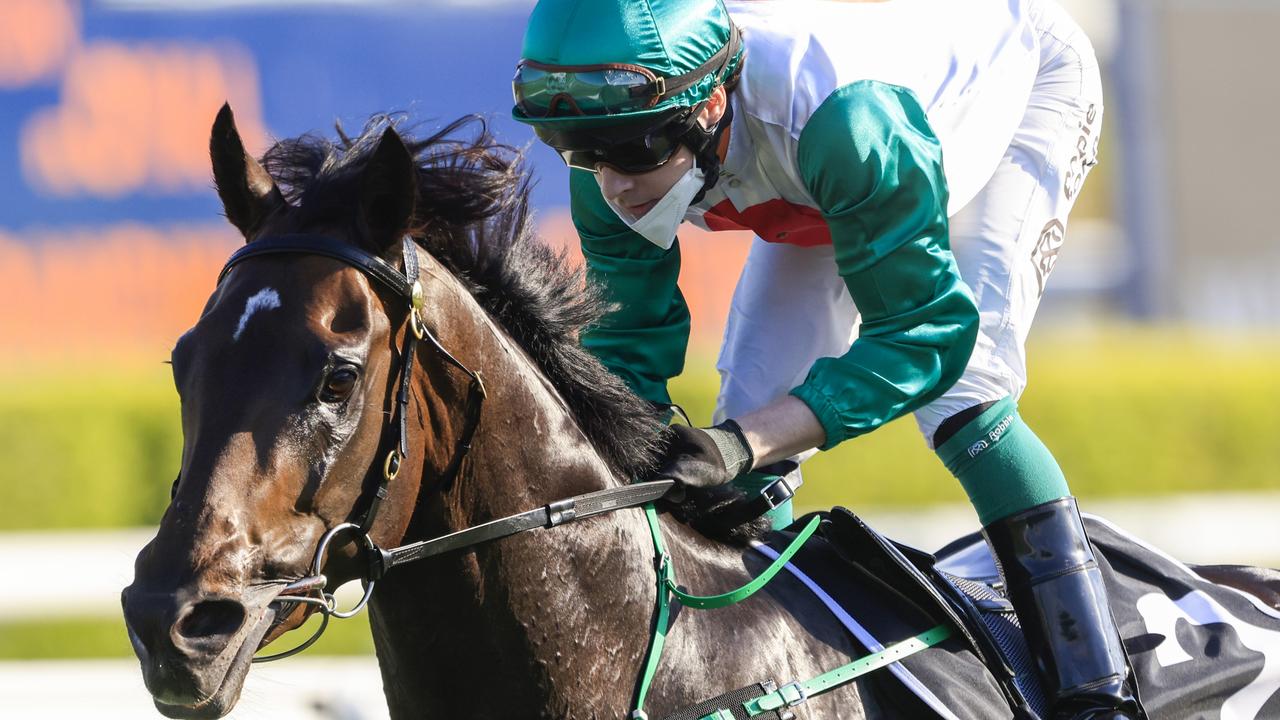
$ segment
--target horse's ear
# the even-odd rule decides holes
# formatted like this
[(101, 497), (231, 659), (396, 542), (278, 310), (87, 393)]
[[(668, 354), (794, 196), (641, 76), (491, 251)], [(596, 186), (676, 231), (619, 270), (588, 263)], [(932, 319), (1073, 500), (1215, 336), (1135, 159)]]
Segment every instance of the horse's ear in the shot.
[(394, 128), (387, 128), (383, 133), (362, 174), (360, 189), (360, 206), (361, 218), (372, 242), (384, 250), (400, 238), (411, 222), (416, 198), (416, 171), (413, 155)]
[(246, 152), (237, 129), (230, 105), (224, 103), (213, 124), (210, 141), (210, 152), (215, 183), (226, 217), (248, 240), (266, 217), (287, 204), (282, 194), (269, 174), (255, 159)]

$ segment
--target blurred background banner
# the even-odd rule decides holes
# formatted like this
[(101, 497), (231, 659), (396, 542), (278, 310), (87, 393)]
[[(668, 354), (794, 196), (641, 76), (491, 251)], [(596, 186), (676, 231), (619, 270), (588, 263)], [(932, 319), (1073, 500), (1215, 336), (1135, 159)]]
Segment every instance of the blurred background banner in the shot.
[[(563, 164), (509, 117), (511, 78), (531, 0), (0, 0), (0, 461), (0, 647), (0, 717), (146, 717), (151, 712), (119, 618), (117, 595), (167, 502), (182, 443), (167, 359), (174, 340), (196, 320), (225, 258), (242, 241), (222, 216), (208, 168), (208, 132), (219, 105), (229, 100), (251, 151), (260, 154), (275, 139), (313, 132), (333, 137), (335, 122), (356, 131), (375, 113), (402, 113), (407, 126), (428, 133), (466, 113), (479, 113), (502, 142), (528, 149), (529, 168), (539, 178), (531, 197), (543, 236), (578, 262)], [(1280, 266), (1280, 235), (1275, 218), (1280, 137), (1273, 126), (1280, 109), (1273, 68), (1280, 64), (1280, 3), (1263, 0), (1076, 0), (1065, 3), (1091, 34), (1102, 61), (1108, 101), (1100, 157), (1074, 213), (1029, 346), (1031, 380), (1022, 409), (1056, 454), (1085, 506), (1188, 561), (1280, 563), (1280, 286), (1270, 277)], [(812, 460), (798, 500), (803, 508), (849, 505), (892, 535), (930, 549), (977, 526), (962, 492), (924, 445), (909, 418)], [(366, 626), (338, 622), (310, 657), (255, 670), (236, 717), (380, 717), (384, 714)], [(744, 233), (704, 233), (682, 228), (682, 286), (694, 317), (687, 371), (673, 391), (698, 423), (709, 420), (718, 384), (714, 363), (733, 286), (750, 240)]]
[(1122, 119), (1118, 141), (1123, 149), (1121, 218), (1133, 265), (1132, 280), (1123, 291), (1124, 308), (1137, 317), (1236, 328), (1280, 326), (1280, 286), (1273, 277), (1280, 264), (1280, 233), (1276, 218), (1276, 194), (1280, 187), (1273, 165), (1280, 159), (1280, 134), (1275, 130), (1280, 98), (1274, 71), (1280, 52), (1272, 40), (1280, 30), (1280, 3), (1255, 0), (1125, 0), (1119, 7), (1125, 42), (1118, 46), (1113, 65), (1114, 98)]

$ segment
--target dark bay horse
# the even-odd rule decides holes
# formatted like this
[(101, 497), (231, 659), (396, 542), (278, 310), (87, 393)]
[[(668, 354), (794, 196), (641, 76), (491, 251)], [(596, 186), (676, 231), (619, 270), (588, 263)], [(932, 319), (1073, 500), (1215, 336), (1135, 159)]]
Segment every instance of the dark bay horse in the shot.
[[(440, 354), (419, 350), (409, 386), (406, 456), (370, 533), (383, 548), (446, 534), (575, 494), (624, 485), (650, 468), (660, 426), (651, 409), (579, 347), (577, 333), (601, 314), (602, 300), (533, 235), (518, 156), (482, 131), (469, 141), (453, 138), (466, 119), (427, 139), (405, 139), (386, 118), (334, 143), (310, 135), (277, 143), (259, 162), (245, 153), (228, 107), (212, 128), (211, 151), (216, 184), (228, 218), (251, 244), (269, 236), (322, 235), (364, 249), (401, 268), (401, 236), (411, 235), (423, 291), (423, 322), (449, 353), (483, 378), (487, 393), (474, 441), (453, 482), (442, 481), (466, 431), (470, 379)], [(319, 255), (255, 256), (233, 267), (213, 293), (196, 325), (177, 342), (172, 359), (184, 436), (181, 472), (156, 537), (137, 557), (134, 582), (121, 595), (129, 632), (156, 707), (167, 717), (217, 718), (233, 709), (255, 652), (301, 624), (314, 607), (285, 602), (281, 590), (309, 574), (312, 554), (325, 531), (355, 517), (377, 484), (389, 416), (396, 414), (396, 372), (410, 319), (400, 300), (351, 265)], [(370, 604), (377, 657), (392, 718), (614, 718), (626, 716), (647, 649), (656, 595), (653, 547), (642, 511), (632, 508), (398, 568), (379, 583)], [(825, 609), (785, 573), (749, 601), (715, 612), (678, 611), (647, 708), (652, 718), (751, 682), (808, 678), (846, 662), (859, 651)], [(662, 526), (682, 584), (707, 595), (739, 586), (764, 565), (751, 550), (713, 542), (663, 515)], [(797, 709), (799, 717), (884, 718), (870, 685), (857, 681)], [(356, 544), (347, 540), (334, 546), (323, 572), (333, 585), (360, 573)]]
[[(381, 548), (440, 537), (582, 493), (627, 488), (651, 469), (661, 425), (652, 409), (580, 348), (577, 333), (601, 314), (604, 300), (532, 233), (518, 153), (496, 143), (482, 130), (470, 141), (454, 138), (469, 118), (423, 140), (402, 137), (386, 117), (371, 122), (360, 136), (329, 141), (309, 136), (281, 141), (259, 162), (245, 153), (229, 109), (222, 108), (210, 138), (214, 175), (227, 217), (243, 233), (250, 252), (289, 237), (323, 238), (328, 247), (356, 248), (398, 274), (415, 265), (421, 293), (410, 306), (376, 273), (322, 253), (247, 254), (224, 274), (195, 326), (177, 342), (172, 359), (184, 434), (181, 473), (155, 539), (142, 550), (122, 601), (130, 636), (157, 708), (171, 718), (217, 718), (234, 708), (255, 652), (303, 624), (316, 605), (297, 601), (293, 588), (319, 580), (313, 560), (322, 539), (345, 523), (367, 519), (389, 463), (382, 458), (388, 444), (404, 450), (368, 533)], [(626, 509), (397, 567), (377, 583), (370, 605), (375, 646), (393, 718), (616, 718), (627, 714), (647, 650), (657, 590), (653, 543), (642, 511)], [(862, 654), (822, 605), (785, 573), (745, 603), (711, 612), (678, 609), (646, 710), (655, 717), (753, 682), (810, 678)], [(702, 595), (738, 587), (764, 565), (753, 551), (709, 540), (664, 515), (660, 521), (682, 584)], [(892, 716), (890, 703), (864, 678), (794, 709), (800, 718), (879, 718)], [(1198, 567), (1206, 579), (1245, 590), (1280, 608), (1280, 573), (1256, 568)], [(351, 535), (341, 535), (320, 569), (330, 587), (368, 573), (366, 558)], [(976, 693), (999, 692), (985, 673), (964, 680)], [(474, 401), (480, 376), (487, 394), (482, 405)]]

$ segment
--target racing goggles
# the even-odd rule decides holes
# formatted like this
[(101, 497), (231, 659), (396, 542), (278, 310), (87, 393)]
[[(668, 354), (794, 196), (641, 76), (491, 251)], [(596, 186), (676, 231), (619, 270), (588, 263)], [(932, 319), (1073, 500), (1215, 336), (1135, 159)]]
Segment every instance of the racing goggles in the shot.
[(515, 105), (526, 117), (541, 119), (568, 116), (619, 115), (652, 108), (665, 99), (678, 95), (710, 74), (721, 75), (740, 46), (740, 35), (736, 25), (731, 24), (729, 41), (707, 61), (692, 71), (673, 77), (664, 77), (645, 67), (623, 63), (560, 66), (524, 59), (518, 65), (512, 83)]
[(584, 66), (553, 66), (526, 60), (518, 64), (513, 83), (513, 92), (516, 105), (529, 117), (543, 118), (561, 115), (609, 115), (626, 113), (653, 107), (669, 92), (666, 80), (645, 67), (623, 64), (608, 64)]
[(534, 125), (535, 132), (541, 140), (552, 147), (569, 167), (597, 173), (600, 164), (606, 164), (620, 171), (631, 174), (648, 172), (664, 165), (675, 155), (692, 123), (696, 123), (698, 105), (694, 108), (676, 108), (657, 122), (650, 122), (641, 127), (606, 127), (587, 129), (556, 129)]

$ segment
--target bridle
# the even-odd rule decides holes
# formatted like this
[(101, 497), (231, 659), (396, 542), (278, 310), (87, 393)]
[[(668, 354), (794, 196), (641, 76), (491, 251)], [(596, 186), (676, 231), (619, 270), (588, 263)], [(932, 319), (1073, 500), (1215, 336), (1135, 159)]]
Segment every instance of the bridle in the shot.
[(342, 261), (382, 284), (408, 303), (408, 329), (404, 334), (395, 411), (388, 419), (388, 432), (392, 423), (397, 425), (396, 431), (383, 441), (390, 446), (385, 454), (379, 481), (361, 518), (350, 524), (366, 537), (386, 496), (389, 483), (395, 479), (408, 452), (408, 408), (412, 373), (419, 341), (424, 341), (447, 362), (470, 377), (465, 423), (456, 448), (441, 476), (441, 490), (448, 490), (470, 448), (480, 417), (485, 394), (482, 378), (446, 350), (423, 321), (424, 291), (418, 279), (419, 269), (416, 243), (407, 235), (402, 240), (403, 274), (384, 260), (353, 245), (324, 235), (291, 234), (263, 238), (247, 244), (232, 255), (225, 264), (218, 278), (219, 285), (233, 267), (244, 260), (265, 255), (292, 254), (319, 255)]
[[(313, 605), (322, 616), (321, 626), (306, 641), (291, 650), (252, 659), (257, 664), (295, 655), (314, 644), (327, 628), (330, 617), (349, 618), (359, 613), (370, 601), (376, 583), (395, 566), (470, 547), (533, 529), (554, 527), (579, 519), (624, 508), (641, 506), (662, 497), (675, 483), (670, 480), (653, 481), (606, 489), (562, 499), (529, 511), (499, 519), (441, 537), (413, 543), (387, 550), (378, 546), (369, 535), (376, 516), (408, 453), (408, 411), (411, 379), (419, 341), (423, 341), (438, 355), (470, 378), (465, 421), (450, 462), (440, 474), (440, 491), (451, 489), (480, 422), (485, 390), (482, 377), (453, 356), (426, 326), (423, 319), (425, 299), (419, 276), (417, 245), (407, 234), (402, 240), (403, 273), (383, 259), (356, 246), (329, 236), (309, 234), (284, 234), (256, 239), (233, 253), (218, 276), (219, 285), (237, 264), (254, 257), (285, 254), (321, 256), (339, 260), (388, 288), (408, 304), (408, 324), (401, 353), (394, 413), (388, 419), (383, 442), (389, 449), (374, 456), (383, 458), (379, 477), (363, 511), (355, 520), (337, 524), (322, 535), (312, 559), (311, 575), (287, 583), (278, 595), (279, 602)], [(338, 610), (334, 595), (325, 589), (329, 581), (322, 571), (333, 538), (348, 533), (355, 535), (363, 546), (366, 563), (361, 581), (364, 591), (358, 603), (349, 610)]]

